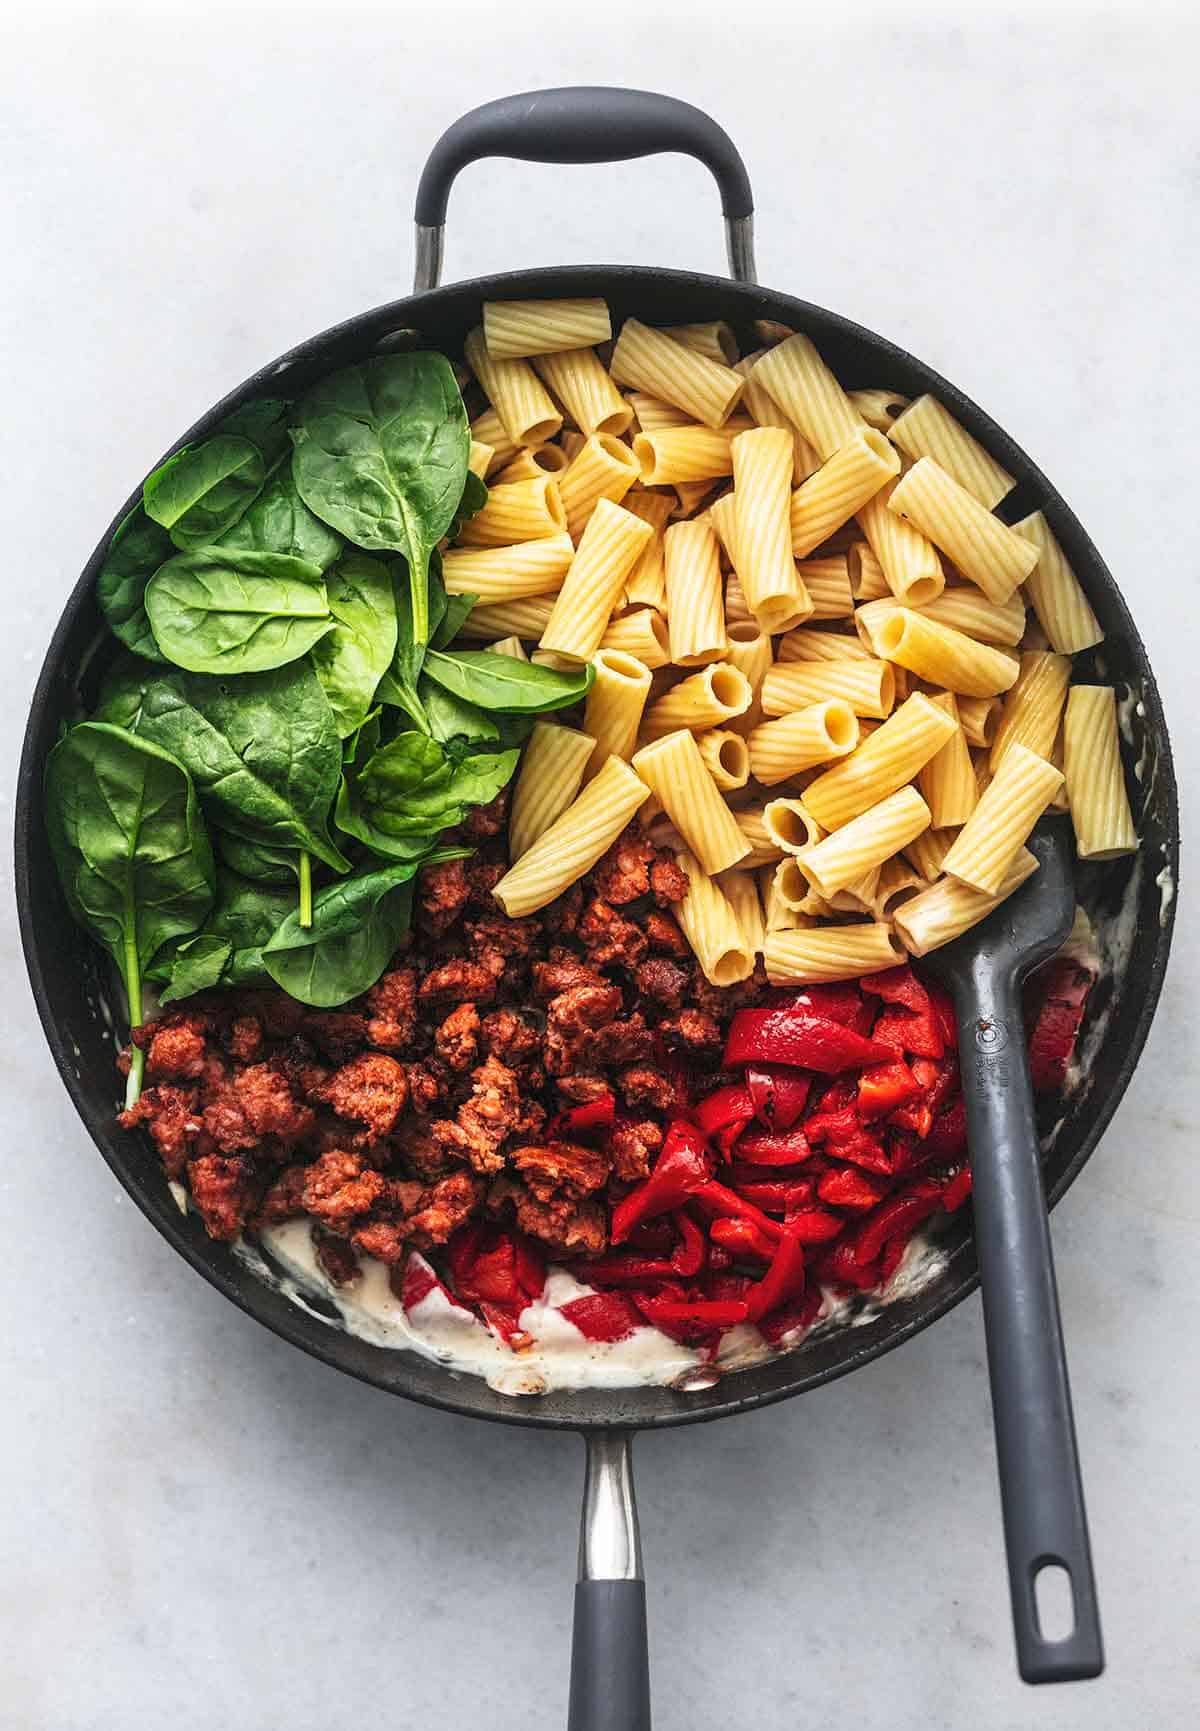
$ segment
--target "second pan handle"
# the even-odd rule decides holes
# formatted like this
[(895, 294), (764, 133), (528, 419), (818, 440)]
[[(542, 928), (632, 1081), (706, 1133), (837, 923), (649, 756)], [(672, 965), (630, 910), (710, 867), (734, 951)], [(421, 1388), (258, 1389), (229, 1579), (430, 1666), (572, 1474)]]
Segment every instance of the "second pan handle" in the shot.
[(440, 282), (446, 212), (450, 190), (460, 170), (478, 159), (496, 156), (552, 163), (611, 162), (670, 152), (689, 154), (709, 168), (721, 191), (730, 274), (740, 282), (756, 282), (753, 243), (753, 201), (747, 169), (728, 134), (708, 114), (686, 102), (658, 93), (612, 87), (577, 86), (512, 95), (483, 105), (462, 116), (439, 138), (426, 163), (417, 191), (415, 293), (434, 288)]

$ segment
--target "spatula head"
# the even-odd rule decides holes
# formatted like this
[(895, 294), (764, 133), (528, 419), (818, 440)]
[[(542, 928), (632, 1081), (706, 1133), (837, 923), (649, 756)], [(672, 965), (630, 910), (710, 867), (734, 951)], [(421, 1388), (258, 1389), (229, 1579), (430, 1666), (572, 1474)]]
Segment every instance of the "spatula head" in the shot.
[(1012, 971), (1019, 978), (1059, 949), (1070, 933), (1075, 914), (1074, 841), (1067, 817), (1042, 818), (1027, 844), (1039, 860), (1039, 869), (988, 917), (948, 945), (930, 953), (925, 960), (932, 972), (949, 984), (966, 971), (986, 962), (999, 974)]

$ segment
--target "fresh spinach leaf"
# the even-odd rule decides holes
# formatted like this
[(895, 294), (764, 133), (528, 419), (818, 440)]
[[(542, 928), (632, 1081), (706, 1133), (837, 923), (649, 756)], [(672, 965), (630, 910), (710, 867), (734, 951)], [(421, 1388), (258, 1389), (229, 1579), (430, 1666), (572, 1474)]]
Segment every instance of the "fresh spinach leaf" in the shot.
[(473, 705), (466, 703), (423, 675), (417, 690), (430, 726), (433, 739), (448, 748), (469, 746), (483, 742), (496, 741), (500, 736), (499, 726), (485, 712)]
[(192, 672), (227, 674), (263, 672), (299, 659), (333, 628), (325, 587), (317, 566), (285, 555), (231, 548), (204, 547), (168, 560), (146, 586), (145, 605), (156, 642), (169, 661)]
[(170, 532), (171, 539), (178, 548), (190, 549), (211, 544), (238, 521), (260, 491), (266, 479), (266, 465), (259, 447), (246, 438), (220, 433), (198, 445), (178, 451), (149, 476), (142, 487), (146, 513)]
[(467, 850), (446, 849), (351, 877), (325, 887), (314, 899), (312, 925), (302, 929), (295, 913), (290, 914), (264, 948), (263, 960), (274, 981), (294, 998), (317, 1007), (334, 1007), (362, 994), (380, 977), (409, 926), (411, 906), (411, 879), (422, 864), (464, 856)]
[(145, 690), (148, 684), (165, 670), (152, 667), (144, 660), (131, 654), (124, 654), (117, 659), (101, 681), (96, 711), (90, 719), (119, 727), (132, 733), (138, 732)]
[(190, 770), (211, 821), (253, 843), (305, 850), (338, 872), (348, 871), (350, 865), (331, 839), (326, 825), (341, 771), (340, 742), (330, 707), (314, 670), (306, 661), (278, 670), (229, 681), (172, 673), (152, 680), (144, 690), (137, 732), (175, 754)]
[(392, 663), (397, 641), (397, 621), (391, 574), (386, 565), (363, 554), (350, 554), (327, 573), (326, 583), (330, 612), (335, 622), (333, 630), (313, 647), (311, 658), (332, 707), (339, 733), (345, 738), (357, 730), (370, 711), (378, 684)]
[(568, 673), (485, 651), (429, 651), (426, 655), (423, 668), (428, 677), (464, 701), (495, 712), (538, 714), (569, 706), (584, 699), (594, 680), (594, 670), (590, 663)]
[(306, 561), (323, 572), (338, 558), (343, 546), (341, 539), (310, 511), (297, 494), (289, 467), (282, 467), (272, 476), (261, 493), (237, 523), (220, 538), (219, 546), (282, 554)]
[(441, 621), (431, 639), (431, 647), (438, 650), (446, 648), (458, 634), (478, 599), (475, 594), (465, 594), (447, 598), (447, 605)]
[(458, 534), (465, 522), (479, 513), (487, 503), (489, 491), (485, 482), (472, 471), (468, 469), (464, 483), (463, 491), (453, 519), (446, 533), (451, 540)]
[(158, 961), (148, 971), (148, 976), (165, 982), (159, 992), (159, 1002), (164, 1005), (228, 983), (223, 976), (234, 949), (231, 942), (212, 933), (202, 933), (179, 944), (168, 961)]
[(342, 750), (343, 764), (349, 766), (366, 761), (379, 746), (382, 741), (382, 726), (383, 710), (378, 707), (371, 711), (358, 728), (343, 741)]
[(238, 875), (257, 883), (278, 886), (295, 884), (299, 877), (299, 855), (296, 850), (247, 840), (227, 830), (217, 829), (214, 838), (215, 847), (222, 862)]
[(416, 732), (407, 732), (376, 751), (358, 774), (344, 776), (334, 813), (337, 826), (386, 858), (410, 858), (415, 841), (434, 837), (446, 828), (461, 822), (471, 806), (488, 803), (512, 777), (520, 754), (516, 750), (469, 756), (455, 762), (436, 742)]
[(227, 416), (218, 430), (222, 434), (248, 439), (260, 450), (268, 476), (291, 449), (289, 428), (290, 404), (282, 399), (262, 399), (247, 403)]
[(160, 993), (160, 1001), (166, 1003), (216, 985), (229, 987), (267, 985), (272, 982), (262, 960), (262, 949), (296, 906), (293, 895), (245, 880), (229, 870), (218, 871), (215, 902), (199, 934), (185, 943), (167, 946), (156, 957), (147, 974), (168, 981), (167, 990)]
[[(393, 593), (397, 624), (397, 641), (392, 663), (380, 681), (375, 694), (381, 703), (402, 710), (422, 732), (429, 734), (430, 726), (419, 696), (418, 684), (427, 646), (417, 642), (414, 634), (411, 598), (405, 567), (398, 561), (392, 565)], [(431, 570), (429, 599), (432, 618), (440, 618), (445, 602), (444, 591)]]
[(96, 583), (97, 601), (112, 631), (133, 652), (149, 661), (166, 661), (154, 639), (144, 605), (144, 594), (147, 583), (161, 565), (172, 557), (174, 546), (165, 530), (146, 514), (140, 503), (129, 512), (115, 531)]
[[(107, 724), (88, 722), (75, 727), (52, 749), (47, 762), (45, 786), (49, 840), (66, 899), (75, 918), (105, 945), (115, 960), (125, 985), (131, 1026), (142, 1022), (142, 970), (168, 939), (197, 931), (212, 905), (215, 879), (212, 855), (192, 781), (182, 763), (156, 745)], [(143, 1054), (134, 1048), (126, 1100), (129, 1105), (138, 1098), (144, 1066)]]
[(466, 413), (452, 369), (443, 355), (427, 352), (379, 356), (347, 368), (315, 384), (297, 404), (293, 471), (301, 498), (322, 520), (362, 548), (402, 552), (408, 562), (415, 643), (424, 644), (429, 634), (427, 578), (430, 555), (452, 523), (465, 491), (470, 439)]

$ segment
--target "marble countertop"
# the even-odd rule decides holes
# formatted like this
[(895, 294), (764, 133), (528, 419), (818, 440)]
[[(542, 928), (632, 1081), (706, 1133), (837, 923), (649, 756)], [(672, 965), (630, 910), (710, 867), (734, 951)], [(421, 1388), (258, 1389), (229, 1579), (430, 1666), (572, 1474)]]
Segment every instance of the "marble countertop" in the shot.
[[(926, 357), (1012, 429), (1077, 509), (1125, 589), (1159, 673), (1187, 801), (1200, 773), (1194, 643), (1195, 288), (1200, 262), (1195, 196), (1195, 17), (1158, 8), (944, 13), (933, 7), (804, 15), (767, 4), (745, 19), (746, 37), (692, 35), (693, 8), (615, 0), (602, 13), (513, 14), (447, 0), (436, 8), (108, 7), (100, 16), (43, 5), (0, 54), (0, 350), (10, 406), (3, 418), (6, 805), (31, 687), (63, 595), (131, 482), (198, 412), (272, 354), (409, 283), (411, 198), (424, 151), (461, 109), (512, 89), (574, 81), (656, 84), (711, 108), (738, 139), (757, 185), (762, 279), (848, 313)], [(563, 1723), (581, 1450), (576, 1441), (451, 1419), (356, 1385), (273, 1338), (193, 1276), (119, 1192), (70, 1109), (37, 1030), (11, 915), (3, 915), (3, 1253), (4, 1543), (0, 1553), (0, 1731), (262, 1731), (360, 1723), (515, 1731)], [(1200, 956), (1186, 883), (1172, 970), (1147, 1054), (1099, 1151), (1053, 1221), (1108, 1652), (1107, 1676), (1091, 1685), (1030, 1692), (1014, 1672), (978, 1301), (852, 1379), (740, 1421), (647, 1438), (638, 1443), (658, 1731), (737, 1725), (854, 1725), (862, 1731), (1117, 1731), (1192, 1723), (1200, 1681), (1196, 1604), (1200, 1379), (1193, 1312), (1200, 1232), (1192, 1085)], [(572, 170), (497, 163), (465, 175), (451, 202), (448, 274), (605, 257), (721, 271), (720, 217), (703, 170), (671, 160)]]

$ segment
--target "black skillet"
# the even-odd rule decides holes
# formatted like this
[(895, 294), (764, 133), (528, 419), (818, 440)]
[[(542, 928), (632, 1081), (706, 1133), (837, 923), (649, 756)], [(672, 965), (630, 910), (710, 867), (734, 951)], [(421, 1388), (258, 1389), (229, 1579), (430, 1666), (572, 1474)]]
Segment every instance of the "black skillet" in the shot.
[[(235, 406), (261, 395), (294, 395), (319, 375), (388, 347), (427, 346), (457, 355), (486, 298), (603, 295), (617, 321), (630, 313), (653, 325), (725, 318), (751, 349), (754, 320), (767, 318), (807, 332), (848, 387), (886, 386), (910, 396), (931, 390), (1019, 481), (999, 512), (1010, 521), (1043, 508), (1105, 629), (1104, 645), (1082, 658), (1083, 672), (1113, 682), (1125, 699), (1126, 755), (1142, 844), (1137, 860), (1079, 870), (1078, 895), (1114, 946), (1085, 1023), (1086, 1075), (1068, 1103), (1051, 1107), (1041, 1126), (1047, 1199), (1058, 1201), (1090, 1155), (1128, 1085), (1154, 1014), (1169, 954), (1178, 856), (1178, 804), (1170, 746), (1155, 681), (1142, 643), (1116, 584), (1075, 516), (1022, 449), (968, 398), (915, 357), (846, 318), (755, 284), (750, 186), (743, 163), (726, 134), (703, 112), (663, 96), (606, 88), (529, 93), (486, 105), (458, 121), (435, 146), (417, 193), (417, 293), (345, 321), (292, 349), (231, 392), (180, 438), (179, 444), (202, 438)], [(533, 1399), (505, 1396), (416, 1355), (374, 1346), (297, 1307), (206, 1236), (196, 1214), (181, 1216), (141, 1138), (116, 1128), (112, 1031), (123, 1015), (92, 945), (70, 922), (56, 884), (41, 821), (40, 785), (46, 755), (64, 721), (72, 718), (102, 637), (92, 586), (111, 533), (137, 495), (118, 510), (66, 603), (33, 696), (20, 772), (15, 823), (16, 887), (27, 966), (48, 1043), (83, 1121), (117, 1177), (157, 1228), (206, 1279), (275, 1332), (336, 1367), (404, 1397), (473, 1417), (582, 1432), (588, 1452), (571, 1709), (572, 1731), (643, 1731), (649, 1724), (644, 1601), (630, 1465), (633, 1431), (725, 1417), (806, 1391), (864, 1364), (929, 1325), (974, 1290), (979, 1275), (970, 1224), (960, 1217), (947, 1232), (945, 1270), (927, 1286), (854, 1327), (821, 1332), (792, 1352), (703, 1387), (554, 1392)], [(509, 273), (438, 288), (446, 204), (453, 178), (468, 163), (488, 155), (557, 162), (609, 161), (674, 150), (707, 164), (721, 191), (732, 280), (652, 268), (582, 267)], [(1079, 1675), (1051, 1660), (1042, 1675)]]

